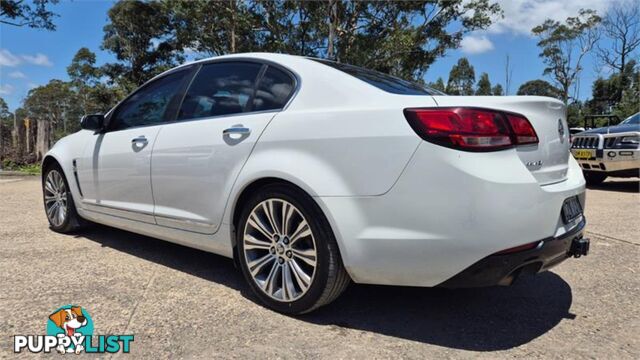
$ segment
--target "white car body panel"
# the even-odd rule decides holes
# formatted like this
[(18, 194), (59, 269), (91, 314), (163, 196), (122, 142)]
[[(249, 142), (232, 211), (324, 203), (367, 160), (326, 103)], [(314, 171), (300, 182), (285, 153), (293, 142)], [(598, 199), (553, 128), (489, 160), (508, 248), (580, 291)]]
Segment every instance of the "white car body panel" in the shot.
[[(162, 126), (149, 126), (142, 128), (134, 128), (100, 134), (92, 136), (85, 146), (83, 154), (77, 161), (78, 180), (83, 191), (82, 206), (92, 210), (126, 218), (151, 223), (155, 223), (153, 216), (154, 210), (154, 203), (151, 185), (151, 154), (157, 136)], [(132, 139), (142, 136), (147, 138), (147, 144), (133, 143)]]
[[(207, 234), (214, 234), (221, 223), (227, 199), (237, 176), (265, 127), (274, 116), (275, 112), (260, 113), (199, 119), (166, 124), (159, 135), (153, 150), (153, 163), (151, 168), (155, 205), (154, 214), (158, 225)], [(251, 129), (249, 136), (232, 135), (224, 135), (222, 131), (232, 127), (245, 127)]]
[[(281, 112), (250, 113), (130, 129), (117, 136), (81, 131), (62, 139), (46, 155), (59, 161), (69, 182), (79, 215), (89, 220), (228, 256), (233, 256), (233, 217), (242, 191), (256, 181), (272, 177), (295, 184), (314, 198), (326, 216), (336, 236), (344, 265), (354, 281), (362, 283), (426, 286), (438, 285), (489, 254), (529, 242), (561, 235), (579, 224), (564, 225), (559, 214), (564, 200), (577, 194), (584, 207), (584, 178), (574, 159), (570, 157), (564, 105), (553, 99), (540, 97), (496, 97), (406, 96), (387, 93), (343, 72), (302, 57), (273, 54), (239, 54), (215, 59), (254, 59), (278, 63), (296, 75), (299, 89)], [(410, 126), (401, 111), (406, 107), (473, 106), (520, 113), (531, 119), (541, 143), (493, 152), (477, 153), (454, 150), (423, 141)], [(235, 125), (251, 128), (251, 135), (237, 142), (227, 142), (221, 131)], [(140, 153), (131, 151), (131, 138), (143, 134), (150, 142)], [(77, 173), (83, 194), (75, 183), (72, 160), (79, 160)], [(94, 153), (99, 138), (103, 137), (100, 155)], [(559, 121), (565, 134), (557, 132)]]

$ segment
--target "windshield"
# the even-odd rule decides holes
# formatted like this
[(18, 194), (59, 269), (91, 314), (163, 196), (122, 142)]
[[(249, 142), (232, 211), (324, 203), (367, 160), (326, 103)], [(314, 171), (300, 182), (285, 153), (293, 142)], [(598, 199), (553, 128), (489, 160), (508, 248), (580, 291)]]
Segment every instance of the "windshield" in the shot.
[(446, 95), (437, 90), (418, 84), (401, 79), (390, 75), (356, 66), (321, 59), (311, 58), (310, 59), (344, 72), (380, 89), (394, 94), (407, 95)]
[(640, 113), (637, 113), (633, 115), (621, 122), (621, 124), (628, 125), (636, 125), (640, 124)]

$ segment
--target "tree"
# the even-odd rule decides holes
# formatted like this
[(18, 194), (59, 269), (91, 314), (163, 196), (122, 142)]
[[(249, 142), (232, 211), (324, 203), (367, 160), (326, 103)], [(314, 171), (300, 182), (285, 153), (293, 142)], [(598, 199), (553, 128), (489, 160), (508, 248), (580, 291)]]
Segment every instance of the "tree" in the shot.
[[(634, 114), (640, 110), (640, 68), (635, 67), (629, 83), (626, 89), (623, 90), (621, 101), (616, 104), (614, 108), (614, 114), (618, 115), (622, 119)], [(626, 67), (630, 67), (628, 63)]]
[(440, 91), (444, 93), (445, 91), (445, 85), (443, 79), (440, 77), (439, 76), (435, 83), (430, 83), (427, 85), (433, 89)]
[(179, 2), (164, 0), (164, 7), (177, 33), (177, 49), (186, 48), (214, 55), (243, 51), (262, 51), (281, 52), (327, 58), (370, 68), (413, 80), (421, 79), (430, 65), (450, 49), (457, 48), (465, 33), (489, 27), (492, 16), (500, 13), (499, 6), (487, 0), (467, 0), (397, 2), (327, 1), (267, 1)]
[(539, 38), (538, 46), (542, 49), (540, 55), (545, 64), (544, 75), (551, 75), (562, 92), (562, 99), (566, 105), (569, 101), (571, 87), (576, 82), (582, 69), (581, 64), (583, 59), (593, 48), (598, 38), (596, 27), (602, 19), (592, 10), (581, 9), (577, 17), (568, 17), (564, 23), (548, 19), (542, 24), (533, 28), (531, 32)]
[(88, 86), (95, 86), (99, 81), (100, 75), (101, 77), (100, 69), (95, 66), (96, 62), (96, 55), (87, 48), (83, 47), (77, 51), (73, 58), (71, 63), (67, 68), (67, 72), (73, 84), (82, 84)]
[(483, 73), (482, 73), (479, 80), (477, 84), (476, 95), (490, 95), (494, 94), (492, 92), (491, 83), (489, 79), (489, 75), (485, 72)]
[(500, 96), (504, 95), (504, 92), (502, 86), (499, 84), (497, 84), (493, 87), (492, 92), (494, 96)]
[(473, 66), (472, 67), (465, 57), (459, 59), (457, 63), (452, 68), (450, 72), (446, 90), (447, 93), (453, 95), (474, 95), (473, 87), (475, 82), (475, 74)]
[(609, 41), (606, 46), (597, 46), (597, 53), (598, 61), (618, 72), (620, 84), (613, 95), (613, 101), (618, 102), (621, 100), (623, 93), (625, 87), (630, 80), (625, 73), (626, 66), (632, 56), (633, 52), (640, 46), (640, 6), (637, 2), (625, 4), (617, 3), (608, 12), (602, 22), (602, 33)]
[[(24, 101), (23, 106), (30, 125), (28, 130), (27, 137), (30, 137), (34, 128), (37, 132), (37, 137), (35, 143), (36, 160), (40, 160), (49, 148), (52, 142), (67, 134), (72, 131), (78, 130), (81, 111), (78, 105), (76, 94), (73, 92), (69, 83), (54, 79), (44, 86), (40, 86), (30, 90)], [(68, 121), (72, 119), (77, 121)]]
[(49, 5), (57, 4), (59, 0), (35, 0), (28, 2), (21, 0), (2, 0), (0, 3), (0, 23), (20, 27), (24, 26), (49, 30), (55, 30), (55, 25), (52, 20), (57, 15), (48, 9)]
[(118, 84), (128, 91), (132, 90), (157, 74), (174, 66), (182, 57), (177, 48), (177, 39), (173, 34), (169, 16), (160, 2), (144, 2), (135, 0), (118, 2), (108, 11), (109, 22), (104, 28), (103, 49), (114, 53), (119, 62), (105, 65), (104, 70), (111, 80)]
[(204, 0), (191, 2), (164, 0), (162, 4), (162, 10), (167, 14), (171, 26), (175, 31), (178, 48), (185, 48), (212, 56), (217, 56), (231, 53), (255, 51), (256, 35), (255, 29), (259, 26), (253, 3), (235, 0), (222, 1)]
[[(9, 110), (8, 106), (4, 99), (0, 97), (0, 160), (2, 160), (4, 156), (7, 145), (10, 141), (11, 137), (10, 130), (13, 119), (13, 114)], [(1, 162), (0, 167), (1, 169)]]
[(104, 113), (118, 102), (126, 93), (117, 87), (112, 86), (108, 86), (101, 81), (102, 75), (102, 70), (96, 66), (96, 55), (87, 48), (80, 48), (67, 68), (67, 72), (71, 80), (70, 85), (80, 102), (80, 107), (83, 114)]
[(529, 95), (542, 96), (553, 97), (558, 99), (562, 99), (562, 92), (558, 89), (548, 82), (543, 80), (533, 80), (522, 84), (518, 89), (517, 95)]

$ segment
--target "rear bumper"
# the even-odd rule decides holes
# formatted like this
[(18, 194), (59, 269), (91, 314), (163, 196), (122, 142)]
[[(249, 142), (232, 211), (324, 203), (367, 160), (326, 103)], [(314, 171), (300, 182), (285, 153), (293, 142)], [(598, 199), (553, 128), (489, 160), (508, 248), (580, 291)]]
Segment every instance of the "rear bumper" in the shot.
[(559, 237), (553, 237), (541, 240), (535, 248), (507, 254), (497, 254), (491, 255), (477, 262), (458, 274), (437, 286), (448, 288), (459, 288), (478, 287), (498, 285), (511, 285), (520, 275), (533, 274), (547, 270), (572, 256), (578, 257), (587, 254), (589, 241), (583, 238), (583, 231), (586, 223), (584, 219), (580, 224), (569, 232)]
[(455, 276), (479, 261), (502, 250), (550, 238), (559, 238), (579, 227), (580, 219), (565, 225), (561, 215), (562, 205), (567, 198), (577, 195), (583, 208), (585, 204), (585, 184), (581, 169), (572, 158), (565, 179), (555, 184), (540, 185), (519, 158), (515, 150), (484, 153), (461, 152), (424, 142), (421, 145), (392, 189), (382, 196), (354, 197), (317, 197), (316, 200), (329, 220), (339, 245), (344, 265), (355, 283), (434, 287)]

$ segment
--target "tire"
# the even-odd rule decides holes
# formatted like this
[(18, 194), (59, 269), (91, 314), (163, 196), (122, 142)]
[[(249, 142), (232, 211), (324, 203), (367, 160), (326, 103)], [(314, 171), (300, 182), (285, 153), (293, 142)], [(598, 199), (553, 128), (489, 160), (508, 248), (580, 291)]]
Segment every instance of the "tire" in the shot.
[[(259, 190), (244, 204), (236, 231), (236, 238), (238, 261), (245, 278), (254, 293), (263, 304), (278, 312), (288, 314), (300, 314), (312, 311), (335, 300), (349, 285), (350, 279), (342, 263), (336, 240), (327, 220), (314, 200), (304, 192), (292, 186), (276, 184), (265, 186)], [(310, 265), (315, 258), (315, 266)]]
[[(50, 228), (54, 231), (61, 233), (72, 233), (80, 229), (85, 223), (82, 218), (78, 215), (73, 198), (67, 180), (61, 167), (57, 164), (52, 164), (45, 169), (42, 184), (44, 209)], [(51, 208), (57, 205), (57, 210)]]
[(592, 186), (598, 185), (602, 183), (607, 178), (607, 174), (605, 173), (590, 171), (584, 171), (583, 174), (587, 185)]

